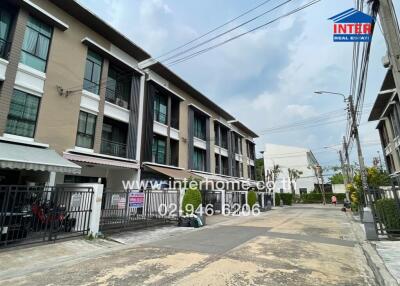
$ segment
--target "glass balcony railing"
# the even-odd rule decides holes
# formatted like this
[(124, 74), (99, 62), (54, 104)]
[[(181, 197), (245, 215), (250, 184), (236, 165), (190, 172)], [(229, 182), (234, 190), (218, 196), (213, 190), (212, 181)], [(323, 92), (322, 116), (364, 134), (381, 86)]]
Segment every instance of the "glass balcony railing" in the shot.
[(11, 43), (4, 40), (0, 38), (0, 58), (7, 59), (9, 54)]
[(102, 139), (101, 144), (101, 153), (107, 155), (119, 157), (126, 157), (126, 151), (127, 145), (122, 143), (108, 140)]

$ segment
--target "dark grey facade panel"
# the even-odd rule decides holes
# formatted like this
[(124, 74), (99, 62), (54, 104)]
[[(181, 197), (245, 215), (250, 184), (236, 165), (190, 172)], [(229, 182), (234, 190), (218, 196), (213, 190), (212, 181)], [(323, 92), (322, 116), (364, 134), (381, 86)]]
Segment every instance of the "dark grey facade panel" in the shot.
[(192, 107), (189, 107), (188, 112), (188, 169), (193, 169), (193, 162), (194, 144), (194, 111)]
[(155, 89), (152, 84), (147, 84), (147, 92), (145, 92), (145, 105), (144, 112), (143, 129), (142, 152), (142, 161), (152, 162), (152, 151), (153, 135), (154, 113), (154, 99)]
[(206, 167), (206, 172), (211, 172), (211, 138), (210, 133), (211, 135), (210, 128), (210, 119), (208, 116), (206, 119)]
[(131, 84), (130, 102), (129, 123), (128, 136), (127, 145), (127, 158), (132, 159), (136, 159), (136, 151), (137, 147), (136, 143), (137, 141), (137, 137), (139, 109), (140, 87), (140, 76), (133, 76)]

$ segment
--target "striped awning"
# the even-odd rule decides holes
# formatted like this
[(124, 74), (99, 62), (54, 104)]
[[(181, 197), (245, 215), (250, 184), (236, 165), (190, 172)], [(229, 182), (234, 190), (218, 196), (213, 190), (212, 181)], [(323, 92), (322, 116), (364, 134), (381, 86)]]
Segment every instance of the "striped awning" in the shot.
[(56, 172), (72, 174), (81, 174), (81, 167), (65, 159), (61, 156), (53, 149), (30, 146), (10, 143), (0, 142), (0, 168), (16, 169), (25, 170), (41, 171)]

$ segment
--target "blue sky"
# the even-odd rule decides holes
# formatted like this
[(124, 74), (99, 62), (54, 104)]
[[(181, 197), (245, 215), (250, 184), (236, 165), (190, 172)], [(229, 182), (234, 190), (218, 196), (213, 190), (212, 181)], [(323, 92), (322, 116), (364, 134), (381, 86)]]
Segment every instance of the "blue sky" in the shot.
[[(248, 126), (261, 135), (256, 141), (258, 151), (262, 150), (265, 143), (274, 143), (311, 148), (322, 165), (338, 165), (337, 153), (326, 151), (322, 147), (339, 144), (345, 131), (345, 121), (305, 129), (297, 128), (290, 132), (276, 133), (266, 132), (267, 129), (311, 118), (322, 113), (335, 111), (332, 121), (338, 121), (345, 118), (344, 104), (340, 96), (328, 95), (314, 95), (314, 90), (327, 90), (349, 93), (352, 53), (352, 43), (332, 43), (332, 23), (326, 19), (354, 6), (352, 0), (322, 0), (322, 2), (292, 16), (183, 63), (170, 67), (177, 73)], [(262, 2), (262, 0), (206, 0), (198, 1), (176, 0), (78, 0), (84, 5), (123, 33), (154, 56), (159, 55), (174, 48), (231, 19)], [(381, 31), (377, 29), (373, 41), (365, 102), (365, 107), (372, 106), (385, 74), (381, 61), (386, 52), (386, 48)], [(360, 131), (362, 142), (366, 143), (364, 150), (365, 159), (368, 165), (381, 149), (375, 123), (366, 123), (370, 109), (365, 108), (362, 117)], [(302, 0), (294, 0), (286, 6), (263, 17), (234, 33), (240, 33), (267, 21), (307, 2)], [(255, 11), (245, 19), (267, 10), (283, 1), (274, 0)], [(394, 1), (398, 12), (400, 8), (400, 1)], [(351, 156), (355, 158), (355, 147)]]

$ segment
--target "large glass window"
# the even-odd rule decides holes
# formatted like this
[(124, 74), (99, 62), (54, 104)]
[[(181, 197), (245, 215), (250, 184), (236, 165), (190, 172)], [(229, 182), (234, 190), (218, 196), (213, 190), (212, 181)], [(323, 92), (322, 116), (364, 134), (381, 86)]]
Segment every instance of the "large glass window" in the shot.
[(155, 93), (154, 102), (154, 119), (158, 122), (162, 123), (163, 124), (167, 124), (167, 98), (163, 95), (158, 92)]
[(27, 26), (25, 32), (21, 55), (21, 63), (25, 64), (29, 66), (42, 72), (45, 72), (46, 66), (52, 34), (52, 28), (49, 26), (34, 18), (30, 17), (28, 21)]
[(94, 140), (96, 124), (96, 115), (91, 114), (86, 112), (80, 111), (79, 118), (77, 136), (76, 142), (76, 146), (86, 148), (93, 149)]
[(198, 148), (194, 148), (193, 157), (193, 169), (195, 170), (202, 171), (206, 171), (206, 151)]
[(84, 78), (83, 89), (84, 89), (95, 94), (99, 94), (100, 88), (101, 73), (103, 60), (101, 56), (94, 52), (90, 50), (88, 50), (88, 55), (87, 55), (85, 71)]
[(40, 98), (26, 93), (18, 90), (14, 90), (10, 106), (6, 128), (6, 133), (12, 134), (20, 136), (29, 137), (33, 138), (35, 130), (38, 112), (40, 100)]
[(152, 156), (153, 162), (160, 164), (166, 164), (166, 138), (159, 136), (154, 136), (153, 139), (152, 152)]
[(5, 58), (8, 51), (8, 44), (7, 42), (8, 40), (12, 17), (10, 13), (3, 8), (0, 8), (0, 57)]
[(106, 100), (113, 103), (125, 108), (129, 108), (129, 100), (131, 88), (131, 75), (124, 74), (122, 71), (114, 67), (110, 67), (108, 74), (107, 86), (106, 91)]
[(206, 122), (205, 118), (201, 116), (195, 115), (194, 120), (194, 137), (204, 140), (206, 140)]

